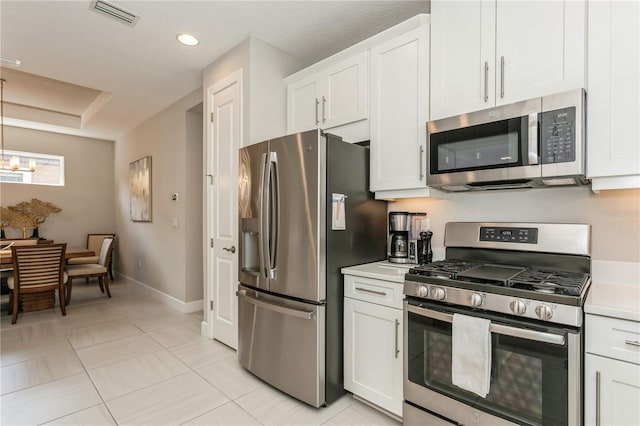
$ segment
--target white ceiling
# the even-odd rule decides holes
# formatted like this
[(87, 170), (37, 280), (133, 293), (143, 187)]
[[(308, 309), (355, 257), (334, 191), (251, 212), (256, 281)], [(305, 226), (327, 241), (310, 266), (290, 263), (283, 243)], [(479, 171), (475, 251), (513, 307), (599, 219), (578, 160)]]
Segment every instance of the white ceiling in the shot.
[[(62, 1), (2, 0), (0, 4), (0, 52), (2, 56), (22, 60), (20, 68), (2, 67), (2, 77), (6, 79), (5, 99), (13, 109), (7, 107), (5, 124), (30, 127), (97, 138), (114, 140), (179, 99), (201, 86), (203, 69), (247, 37), (252, 36), (275, 46), (309, 65), (410, 17), (429, 10), (429, 1), (151, 1), (112, 0), (114, 4), (140, 15), (136, 26), (131, 27), (91, 11), (89, 0)], [(80, 99), (64, 100), (65, 107), (82, 105), (81, 111), (58, 110), (49, 103), (51, 97), (61, 98), (65, 93), (78, 95)], [(198, 35), (201, 43), (196, 47), (187, 47), (176, 42), (175, 37), (180, 31)], [(56, 113), (72, 115), (63, 127), (50, 126)], [(30, 121), (19, 110), (20, 104), (37, 108), (39, 114), (29, 115)], [(61, 87), (58, 83), (48, 97), (42, 93), (43, 88), (56, 81), (65, 82)]]

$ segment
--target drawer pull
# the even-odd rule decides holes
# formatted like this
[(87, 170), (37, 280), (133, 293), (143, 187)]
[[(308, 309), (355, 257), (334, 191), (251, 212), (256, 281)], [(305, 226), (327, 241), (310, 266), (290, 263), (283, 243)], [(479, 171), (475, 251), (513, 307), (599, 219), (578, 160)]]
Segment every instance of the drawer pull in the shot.
[(625, 340), (625, 344), (631, 345), (634, 346), (639, 346), (640, 348), (640, 341)]
[(361, 291), (370, 293), (378, 295), (385, 296), (387, 295), (386, 292), (373, 290), (368, 289), (359, 287), (356, 287), (355, 290), (357, 291)]

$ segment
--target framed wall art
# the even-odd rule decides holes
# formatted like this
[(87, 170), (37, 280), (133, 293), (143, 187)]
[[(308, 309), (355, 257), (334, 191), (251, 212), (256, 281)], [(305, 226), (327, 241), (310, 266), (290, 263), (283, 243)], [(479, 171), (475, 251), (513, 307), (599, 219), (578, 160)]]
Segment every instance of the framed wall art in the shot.
[(151, 222), (152, 218), (151, 177), (152, 167), (151, 156), (147, 156), (130, 163), (129, 170), (130, 209), (130, 216), (132, 221), (137, 222)]

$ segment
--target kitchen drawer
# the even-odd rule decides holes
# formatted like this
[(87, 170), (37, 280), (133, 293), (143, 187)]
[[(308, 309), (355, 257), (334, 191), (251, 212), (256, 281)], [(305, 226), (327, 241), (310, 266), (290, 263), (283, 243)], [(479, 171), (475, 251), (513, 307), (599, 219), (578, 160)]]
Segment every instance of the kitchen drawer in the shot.
[(586, 334), (586, 352), (629, 362), (636, 364), (640, 364), (640, 323), (638, 322), (594, 315), (587, 315), (585, 324)]
[(344, 284), (344, 296), (350, 298), (373, 303), (398, 309), (402, 309), (403, 289), (403, 285), (399, 283), (395, 282), (373, 279), (350, 275), (345, 275)]

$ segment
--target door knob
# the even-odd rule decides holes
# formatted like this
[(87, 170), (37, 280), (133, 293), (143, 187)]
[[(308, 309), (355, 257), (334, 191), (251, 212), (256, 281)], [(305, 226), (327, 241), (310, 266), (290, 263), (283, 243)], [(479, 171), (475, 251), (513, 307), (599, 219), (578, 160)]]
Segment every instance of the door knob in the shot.
[(223, 250), (228, 251), (232, 253), (235, 253), (236, 249), (235, 246), (232, 246), (229, 248), (224, 247)]

